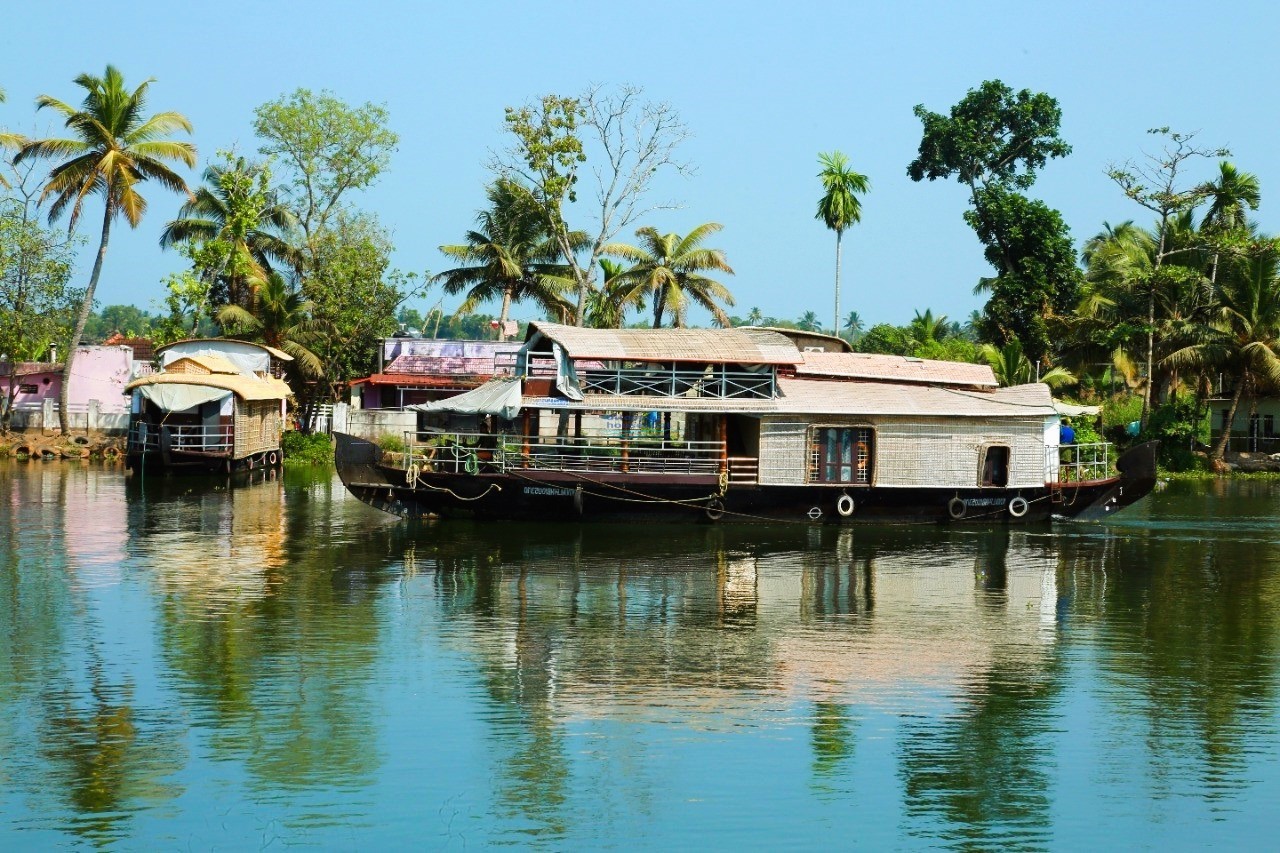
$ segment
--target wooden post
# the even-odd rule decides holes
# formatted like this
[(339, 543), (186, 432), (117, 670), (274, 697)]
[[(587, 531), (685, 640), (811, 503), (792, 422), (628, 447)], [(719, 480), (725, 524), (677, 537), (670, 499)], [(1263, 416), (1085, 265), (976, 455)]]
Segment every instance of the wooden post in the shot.
[(721, 473), (728, 472), (727, 435), (727, 415), (721, 414), (719, 421), (719, 440), (721, 443), (721, 452), (720, 456), (721, 460)]

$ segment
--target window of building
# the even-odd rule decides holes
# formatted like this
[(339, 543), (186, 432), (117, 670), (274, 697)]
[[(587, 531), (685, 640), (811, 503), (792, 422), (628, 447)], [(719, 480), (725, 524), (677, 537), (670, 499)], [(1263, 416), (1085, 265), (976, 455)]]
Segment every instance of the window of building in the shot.
[(872, 479), (874, 439), (874, 430), (867, 427), (830, 427), (815, 429), (812, 448), (813, 466), (811, 473), (812, 479), (818, 482), (869, 485)]
[(1268, 414), (1263, 416), (1263, 436), (1270, 438), (1275, 436), (1274, 427), (1274, 415)]
[(39, 392), (39, 387), (34, 384), (22, 384), (19, 388), (19, 392), (25, 394), (35, 394)]
[(1001, 445), (993, 445), (985, 448), (981, 473), (981, 485), (992, 487), (1006, 487), (1009, 477), (1010, 447)]

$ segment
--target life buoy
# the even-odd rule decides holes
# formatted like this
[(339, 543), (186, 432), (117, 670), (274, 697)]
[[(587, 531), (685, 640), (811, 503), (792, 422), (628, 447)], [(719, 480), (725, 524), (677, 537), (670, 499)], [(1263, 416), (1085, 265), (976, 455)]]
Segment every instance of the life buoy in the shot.
[(947, 506), (950, 517), (954, 520), (960, 520), (967, 514), (967, 505), (965, 501), (957, 495), (950, 500)]
[(273, 466), (277, 464), (278, 459), (276, 451), (270, 451), (267, 456), (267, 461), (268, 465)]
[(821, 508), (817, 506), (813, 506), (808, 510), (807, 515), (811, 520), (817, 520), (821, 518), (823, 514), (823, 512)]
[(712, 498), (707, 502), (705, 510), (708, 519), (712, 521), (716, 521), (723, 517), (725, 511), (725, 507), (722, 501), (718, 498)]
[(1009, 515), (1015, 518), (1021, 518), (1026, 514), (1029, 508), (1029, 504), (1027, 500), (1019, 495), (1009, 501), (1008, 508)]
[(836, 506), (838, 514), (843, 517), (848, 517), (852, 515), (855, 508), (855, 504), (853, 498), (847, 494), (841, 494), (837, 501)]

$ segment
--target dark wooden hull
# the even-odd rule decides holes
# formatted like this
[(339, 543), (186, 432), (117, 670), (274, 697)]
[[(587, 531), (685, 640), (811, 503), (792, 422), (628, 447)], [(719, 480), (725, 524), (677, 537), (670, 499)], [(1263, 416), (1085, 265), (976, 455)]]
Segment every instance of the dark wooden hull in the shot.
[(800, 521), (810, 523), (905, 522), (1034, 524), (1055, 518), (1102, 519), (1147, 496), (1156, 483), (1155, 443), (1128, 450), (1117, 463), (1121, 476), (1109, 479), (1022, 489), (848, 488), (824, 486), (731, 486), (722, 493), (718, 479), (538, 471), (530, 469), (505, 473), (421, 473), (410, 483), (404, 469), (380, 464), (380, 450), (374, 443), (335, 433), (337, 470), (347, 489), (360, 500), (380, 510), (408, 518), (433, 516), (501, 520), (563, 521), (642, 521), (651, 520), (711, 522)]

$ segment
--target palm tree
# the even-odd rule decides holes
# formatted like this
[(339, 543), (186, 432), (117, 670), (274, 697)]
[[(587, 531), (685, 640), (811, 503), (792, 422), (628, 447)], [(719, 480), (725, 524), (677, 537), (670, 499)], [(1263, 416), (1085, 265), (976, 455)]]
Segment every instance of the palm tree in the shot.
[(477, 229), (467, 232), (464, 244), (440, 246), (441, 252), (464, 265), (433, 276), (451, 296), (467, 289), (467, 297), (457, 311), (463, 313), (473, 310), (478, 303), (500, 297), (499, 340), (505, 340), (505, 329), (512, 303), (528, 299), (535, 301), (551, 316), (559, 315), (566, 304), (563, 295), (572, 283), (561, 263), (559, 245), (548, 235), (545, 219), (533, 205), (528, 195), (506, 179), (498, 179), (486, 192), (491, 207), (477, 214)]
[(643, 311), (645, 292), (636, 289), (622, 276), (626, 269), (623, 265), (607, 258), (603, 258), (599, 261), (602, 273), (602, 280), (598, 289), (594, 289), (588, 293), (586, 307), (586, 325), (591, 328), (601, 328), (616, 329), (623, 327), (627, 311), (634, 307)]
[(1037, 378), (1033, 376), (1033, 367), (1029, 359), (1025, 356), (1021, 343), (1015, 338), (1001, 348), (990, 344), (982, 344), (979, 348), (979, 353), (992, 368), (997, 380), (1002, 387), (1040, 382), (1053, 388), (1074, 383), (1076, 378), (1068, 371), (1060, 367), (1055, 367), (1042, 374)]
[[(1255, 174), (1238, 171), (1229, 161), (1221, 161), (1218, 180), (1207, 185), (1210, 203), (1209, 208), (1201, 224), (1201, 231), (1212, 235), (1224, 235), (1247, 230), (1248, 225), (1244, 210), (1256, 210), (1260, 203), (1260, 186)], [(1219, 252), (1214, 250), (1209, 284), (1215, 287), (1219, 262)]]
[(816, 218), (822, 219), (827, 227), (836, 232), (835, 305), (835, 325), (839, 327), (840, 303), (841, 245), (843, 231), (861, 220), (861, 206), (858, 194), (869, 191), (869, 179), (864, 175), (853, 171), (846, 156), (838, 151), (819, 154), (819, 161), (822, 168), (818, 176), (822, 181), (824, 193), (818, 204)]
[[(22, 145), (25, 141), (21, 135), (4, 131), (0, 128), (0, 151), (10, 149), (15, 150), (20, 149)], [(0, 187), (7, 189), (10, 185), (4, 175), (0, 173)], [(0, 89), (0, 103), (5, 102), (5, 94), (3, 89)]]
[(761, 325), (764, 321), (764, 315), (758, 307), (752, 307), (748, 313), (746, 320), (748, 325), (755, 326)]
[(218, 241), (226, 246), (216, 268), (206, 271), (224, 293), (211, 300), (214, 304), (247, 305), (252, 292), (277, 265), (296, 268), (300, 261), (300, 252), (289, 240), (298, 220), (268, 186), (269, 175), (263, 167), (239, 157), (225, 165), (210, 165), (203, 174), (204, 185), (197, 189), (193, 198), (183, 205), (176, 219), (167, 224), (160, 238), (161, 248), (168, 248), (179, 243), (198, 245)]
[(104, 198), (104, 211), (100, 243), (66, 355), (59, 404), (62, 434), (69, 433), (67, 400), (74, 359), (92, 305), (107, 249), (112, 221), (121, 214), (136, 229), (148, 206), (137, 185), (150, 179), (169, 190), (190, 195), (185, 181), (166, 165), (175, 161), (194, 168), (197, 153), (193, 144), (164, 138), (178, 129), (190, 133), (192, 124), (178, 112), (160, 112), (148, 118), (144, 116), (146, 96), (151, 78), (129, 92), (119, 71), (108, 64), (103, 78), (83, 73), (73, 81), (87, 92), (80, 109), (45, 94), (36, 98), (37, 109), (49, 108), (62, 115), (72, 137), (27, 141), (14, 162), (30, 157), (61, 160), (51, 171), (40, 198), (54, 197), (48, 217), (51, 223), (69, 209), (69, 231), (74, 231), (81, 215), (85, 198), (96, 193)]
[(946, 338), (949, 332), (948, 319), (946, 315), (939, 315), (936, 319), (929, 308), (922, 314), (917, 310), (914, 317), (909, 326), (912, 333), (921, 344), (929, 341), (940, 341)]
[(845, 320), (844, 325), (844, 330), (848, 333), (848, 337), (851, 342), (855, 342), (865, 329), (865, 324), (857, 311), (850, 311)]
[(312, 304), (277, 271), (268, 273), (257, 288), (250, 292), (248, 307), (233, 303), (223, 306), (214, 317), (227, 333), (266, 344), (290, 354), (306, 378), (317, 378), (323, 371), (321, 360), (307, 345), (312, 334), (318, 330), (319, 324), (311, 316)]
[(1227, 448), (1231, 426), (1246, 386), (1255, 378), (1271, 383), (1280, 383), (1280, 255), (1271, 241), (1263, 241), (1243, 260), (1238, 262), (1221, 287), (1221, 305), (1216, 320), (1201, 339), (1174, 351), (1165, 359), (1171, 367), (1217, 368), (1229, 371), (1237, 378), (1222, 432), (1213, 450), (1213, 457), (1221, 460)]
[(816, 312), (812, 311), (806, 311), (797, 322), (797, 327), (802, 330), (816, 332), (821, 330), (820, 324)]
[(650, 226), (637, 229), (636, 235), (641, 238), (642, 247), (613, 242), (604, 247), (603, 252), (631, 261), (634, 265), (620, 276), (637, 293), (654, 295), (654, 328), (660, 328), (663, 315), (669, 311), (677, 328), (685, 324), (688, 301), (692, 301), (710, 311), (715, 322), (723, 327), (731, 324), (720, 303), (731, 306), (735, 303), (731, 293), (723, 284), (700, 274), (704, 271), (713, 270), (734, 274), (722, 250), (703, 248), (702, 244), (708, 236), (723, 229), (718, 223), (710, 222), (699, 226), (683, 237), (674, 233), (663, 235)]

